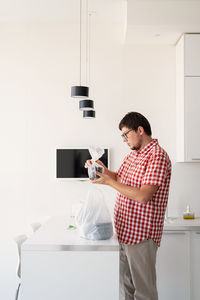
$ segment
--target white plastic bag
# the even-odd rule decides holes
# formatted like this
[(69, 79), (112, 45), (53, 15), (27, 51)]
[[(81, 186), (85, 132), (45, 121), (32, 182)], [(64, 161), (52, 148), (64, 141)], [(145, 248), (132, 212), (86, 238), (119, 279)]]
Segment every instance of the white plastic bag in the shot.
[(97, 188), (93, 188), (88, 192), (86, 201), (83, 204), (78, 213), (75, 217), (75, 222), (80, 232), (80, 236), (87, 239), (94, 240), (105, 240), (111, 238), (113, 234), (113, 228), (111, 219), (110, 214), (106, 205), (104, 199), (103, 193)]
[(96, 173), (96, 171), (103, 173), (104, 171), (104, 167), (99, 164), (95, 162), (104, 154), (104, 149), (103, 149), (99, 147), (91, 147), (93, 146), (89, 147), (89, 151), (92, 158), (92, 162), (94, 162), (88, 168), (88, 174), (90, 179), (94, 180), (99, 178), (99, 177)]

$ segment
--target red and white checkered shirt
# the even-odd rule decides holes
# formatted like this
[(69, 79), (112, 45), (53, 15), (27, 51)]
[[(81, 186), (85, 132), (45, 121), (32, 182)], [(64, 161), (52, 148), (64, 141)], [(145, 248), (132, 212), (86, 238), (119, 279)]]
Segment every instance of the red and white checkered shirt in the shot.
[(124, 184), (138, 188), (145, 184), (160, 186), (159, 188), (150, 200), (145, 204), (140, 203), (133, 200), (120, 193), (117, 194), (117, 197), (114, 210), (114, 221), (116, 232), (118, 237), (119, 243), (130, 244), (137, 244), (148, 238), (154, 240), (159, 247), (160, 245), (164, 222), (164, 217), (168, 199), (169, 189), (171, 174), (171, 162), (166, 152), (159, 145), (157, 139), (154, 139), (142, 149), (138, 151), (133, 151), (128, 155), (125, 158), (117, 173), (120, 178), (120, 182)]

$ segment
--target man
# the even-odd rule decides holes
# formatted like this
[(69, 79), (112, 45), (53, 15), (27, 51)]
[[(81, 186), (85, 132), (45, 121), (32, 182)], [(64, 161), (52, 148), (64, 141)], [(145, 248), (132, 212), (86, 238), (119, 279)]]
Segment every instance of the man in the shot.
[[(139, 113), (135, 112), (129, 112), (121, 121), (119, 125), (122, 135), (123, 140), (133, 150), (125, 158), (117, 173), (112, 172), (105, 167), (103, 174), (96, 172), (101, 177), (92, 183), (109, 185), (118, 191), (114, 212), (114, 223), (120, 246), (120, 299), (131, 300), (158, 300), (156, 284), (156, 257), (157, 249), (160, 245), (163, 228), (165, 212), (167, 204), (171, 174), (171, 163), (167, 154), (159, 145), (157, 140), (151, 137), (151, 128), (147, 119)], [(87, 167), (92, 163), (89, 159), (84, 166)], [(101, 161), (97, 161), (102, 165)]]

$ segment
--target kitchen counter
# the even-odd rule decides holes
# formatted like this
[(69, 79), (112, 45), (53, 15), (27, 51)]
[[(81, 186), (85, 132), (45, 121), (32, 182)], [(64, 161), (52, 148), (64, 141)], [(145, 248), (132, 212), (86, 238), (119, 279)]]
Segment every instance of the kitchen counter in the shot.
[[(53, 216), (36, 232), (22, 245), (22, 250), (34, 250), (43, 251), (47, 250), (58, 251), (119, 251), (119, 247), (117, 239), (115, 235), (109, 240), (100, 240), (96, 241), (88, 240), (80, 237), (78, 229), (67, 229), (70, 222), (70, 218), (66, 216)], [(200, 231), (200, 218), (196, 218), (193, 220), (186, 220), (182, 218), (168, 218), (164, 224), (164, 231), (178, 230), (189, 231)], [(75, 221), (71, 218), (72, 224)]]
[(43, 299), (53, 300), (57, 299), (64, 300), (68, 299), (73, 300), (81, 299), (82, 300), (115, 300), (119, 298), (119, 244), (115, 236), (108, 240), (102, 240), (94, 241), (81, 238), (78, 229), (68, 229), (69, 224), (74, 224), (74, 220), (65, 216), (56, 216), (51, 218), (22, 245), (21, 258), (22, 256), (21, 293), (21, 300), (45, 300)]
[[(21, 300), (45, 300), (43, 299), (53, 300), (57, 299), (62, 300), (70, 299), (75, 300), (79, 299), (86, 300), (116, 300), (119, 296), (119, 245), (116, 236), (108, 240), (93, 241), (80, 238), (78, 229), (68, 229), (69, 224), (74, 224), (74, 219), (66, 216), (56, 216), (51, 218), (22, 245), (22, 254)], [(193, 270), (199, 257), (200, 241), (200, 217), (193, 220), (185, 220), (182, 218), (169, 218), (165, 221), (164, 228), (164, 232), (157, 259), (158, 291), (161, 299), (181, 299), (185, 300), (194, 299), (193, 295), (198, 295), (199, 283), (195, 283), (195, 278), (200, 278), (196, 274), (193, 280), (194, 284), (190, 287), (188, 284), (191, 275), (197, 271)], [(191, 274), (187, 271), (190, 263), (192, 267)]]
[(164, 231), (173, 230), (193, 231), (200, 231), (200, 217), (193, 219), (174, 218), (168, 218), (166, 221), (165, 219), (164, 227)]
[[(118, 242), (116, 236), (114, 236), (108, 240), (100, 240), (96, 241), (88, 240), (80, 237), (78, 229), (67, 229), (70, 223), (70, 218), (65, 216), (56, 216), (50, 218), (43, 226), (22, 245), (22, 250), (34, 250), (43, 251), (47, 250), (56, 251), (119, 251), (119, 247)], [(73, 225), (74, 221), (75, 220), (71, 220)]]

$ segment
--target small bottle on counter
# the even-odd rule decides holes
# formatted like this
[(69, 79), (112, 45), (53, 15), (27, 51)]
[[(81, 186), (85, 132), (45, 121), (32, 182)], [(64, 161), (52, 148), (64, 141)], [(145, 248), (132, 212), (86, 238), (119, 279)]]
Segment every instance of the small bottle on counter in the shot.
[(195, 217), (195, 216), (194, 212), (192, 212), (190, 211), (190, 207), (191, 206), (187, 205), (186, 210), (183, 215), (183, 218), (186, 219), (194, 219)]

